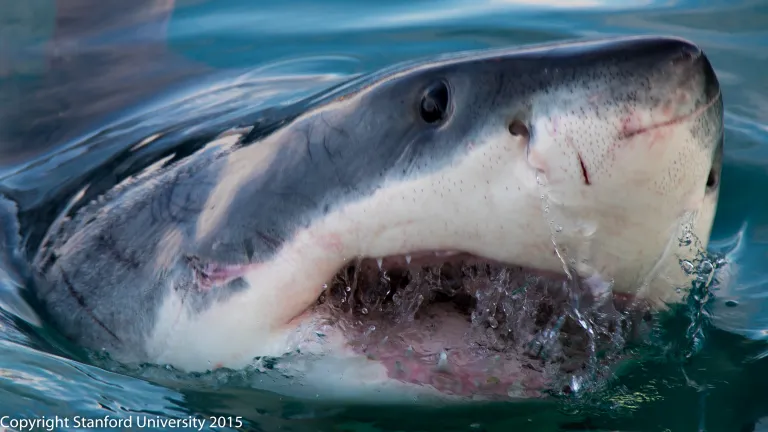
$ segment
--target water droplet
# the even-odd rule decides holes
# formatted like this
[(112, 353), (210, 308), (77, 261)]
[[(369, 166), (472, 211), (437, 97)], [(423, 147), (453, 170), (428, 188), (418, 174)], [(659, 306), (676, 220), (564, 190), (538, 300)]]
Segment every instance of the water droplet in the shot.
[(700, 264), (699, 269), (700, 273), (704, 274), (705, 275), (709, 275), (714, 269), (714, 268), (711, 262), (707, 260), (705, 260)]
[(737, 301), (733, 300), (728, 300), (724, 302), (727, 307), (735, 307), (739, 305), (739, 304)]
[(563, 227), (559, 225), (556, 225), (555, 227), (555, 231), (559, 233), (563, 231)]
[(364, 307), (361, 309), (361, 313), (365, 315), (366, 314), (368, 314), (368, 309), (365, 307)]
[(572, 392), (577, 393), (581, 387), (581, 380), (576, 377), (577, 376), (573, 376), (572, 375), (570, 389), (571, 387)]
[(448, 366), (448, 359), (447, 354), (445, 351), (441, 351), (438, 358), (437, 367), (440, 370), (446, 370)]
[(351, 287), (347, 286), (345, 289), (346, 292), (350, 292), (351, 291)]
[(327, 283), (324, 283), (323, 285), (323, 289), (327, 289), (328, 287)]
[(490, 317), (488, 321), (491, 328), (495, 329), (498, 328), (499, 323), (498, 322), (494, 317)]
[(681, 266), (686, 273), (690, 274), (694, 272), (694, 264), (687, 260), (682, 260), (681, 262)]

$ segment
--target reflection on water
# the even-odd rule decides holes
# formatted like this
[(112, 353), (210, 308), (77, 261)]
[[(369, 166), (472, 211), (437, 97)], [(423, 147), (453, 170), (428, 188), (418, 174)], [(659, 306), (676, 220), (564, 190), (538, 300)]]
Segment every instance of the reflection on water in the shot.
[[(554, 1), (500, 0), (439, 2), (432, 0), (375, 2), (287, 0), (213, 2), (209, 0), (136, 0), (129, 2), (103, 2), (92, 0), (0, 0), (0, 188), (21, 208), (23, 243), (33, 246), (47, 224), (86, 183), (93, 194), (178, 149), (192, 133), (201, 136), (227, 125), (279, 119), (284, 105), (352, 77), (403, 60), (454, 51), (565, 39), (641, 33), (673, 34), (694, 40), (706, 50), (721, 80), (726, 110), (726, 152), (720, 203), (711, 249), (727, 254), (728, 265), (717, 274), (720, 282), (701, 315), (705, 342), (699, 354), (682, 364), (668, 361), (690, 324), (673, 316), (657, 333), (663, 350), (638, 360), (638, 367), (626, 373), (610, 393), (571, 402), (558, 413), (549, 405), (491, 406), (447, 410), (413, 407), (395, 410), (328, 406), (241, 388), (222, 390), (218, 379), (184, 380), (161, 368), (147, 368), (140, 376), (160, 382), (162, 386), (88, 366), (88, 358), (51, 330), (28, 324), (36, 319), (23, 300), (25, 279), (6, 250), (0, 258), (0, 405), (5, 411), (38, 415), (126, 415), (137, 412), (184, 416), (196, 413), (245, 415), (269, 431), (277, 427), (314, 430), (338, 426), (399, 429), (448, 428), (479, 430), (490, 427), (542, 430), (604, 428), (655, 430), (687, 430), (705, 426), (709, 431), (762, 430), (768, 410), (765, 396), (768, 326), (768, 278), (764, 269), (768, 256), (768, 205), (762, 197), (768, 184), (768, 36), (768, 4), (757, 1)], [(155, 140), (135, 146), (151, 135)], [(415, 420), (403, 419), (409, 410)]]
[[(206, 69), (168, 51), (166, 43), (168, 23), (174, 4), (174, 0), (140, 0), (118, 7), (109, 3), (86, 0), (16, 2), (12, 0), (5, 0), (2, 5), (5, 17), (0, 19), (0, 27), (28, 44), (6, 47), (0, 55), (9, 66), (31, 64), (37, 67), (11, 71), (1, 85), (3, 103), (0, 107), (0, 118), (3, 144), (0, 154), (3, 166), (35, 156), (87, 129), (96, 120), (153, 96), (157, 92), (184, 79), (202, 74)], [(39, 33), (47, 33), (50, 37), (39, 37)]]

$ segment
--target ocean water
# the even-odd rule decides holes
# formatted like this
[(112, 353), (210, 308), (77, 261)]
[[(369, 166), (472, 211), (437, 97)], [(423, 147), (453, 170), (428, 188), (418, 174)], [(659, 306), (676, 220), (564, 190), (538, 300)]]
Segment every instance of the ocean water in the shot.
[[(228, 424), (206, 430), (461, 431), (768, 431), (768, 173), (768, 1), (585, 0), (392, 0), (387, 2), (284, 0), (134, 0), (126, 3), (89, 0), (0, 0), (0, 191), (18, 205), (24, 242), (34, 243), (61, 205), (85, 185), (107, 185), (174, 150), (191, 136), (232, 123), (244, 122), (351, 78), (402, 61), (460, 50), (510, 46), (574, 38), (645, 34), (677, 35), (698, 43), (708, 55), (720, 79), (726, 108), (725, 161), (719, 207), (710, 250), (725, 255), (728, 265), (720, 276), (723, 281), (697, 316), (702, 342), (695, 354), (684, 361), (654, 357), (640, 362), (603, 392), (578, 398), (459, 407), (342, 405), (254, 389), (245, 384), (255, 377), (211, 374), (190, 378), (162, 368), (149, 367), (139, 376), (95, 366), (95, 360), (40, 323), (37, 313), (24, 301), (25, 288), (13, 265), (20, 258), (2, 251), (0, 265), (0, 417), (69, 419), (69, 425), (53, 424), (55, 430), (86, 430), (74, 421), (75, 417), (116, 419), (141, 418), (159, 419), (222, 416)], [(664, 332), (672, 347), (685, 345), (690, 323), (683, 319), (665, 324)], [(137, 150), (134, 145), (157, 133), (161, 138)], [(1, 220), (6, 240), (12, 221)]]

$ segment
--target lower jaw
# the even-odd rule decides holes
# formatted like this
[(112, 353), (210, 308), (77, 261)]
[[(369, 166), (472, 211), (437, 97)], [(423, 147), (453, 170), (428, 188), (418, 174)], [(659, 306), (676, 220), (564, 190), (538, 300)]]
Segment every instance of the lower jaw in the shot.
[(369, 259), (358, 262), (338, 274), (312, 311), (342, 333), (353, 351), (383, 365), (390, 379), (414, 385), (431, 387), (444, 394), (463, 397), (503, 398), (538, 397), (551, 392), (571, 393), (585, 379), (606, 373), (623, 358), (625, 345), (648, 329), (651, 317), (646, 307), (637, 303), (631, 295), (616, 295), (564, 277), (505, 265), (462, 254), (453, 254), (449, 260), (444, 255), (435, 263), (421, 257), (394, 257), (379, 262)]

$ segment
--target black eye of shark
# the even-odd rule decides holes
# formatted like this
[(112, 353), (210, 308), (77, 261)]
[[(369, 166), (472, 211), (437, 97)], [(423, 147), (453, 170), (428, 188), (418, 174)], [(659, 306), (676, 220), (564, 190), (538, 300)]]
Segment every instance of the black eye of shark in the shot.
[(450, 91), (446, 82), (439, 81), (429, 86), (423, 93), (419, 106), (419, 112), (423, 121), (429, 124), (440, 124), (448, 117), (450, 104)]

